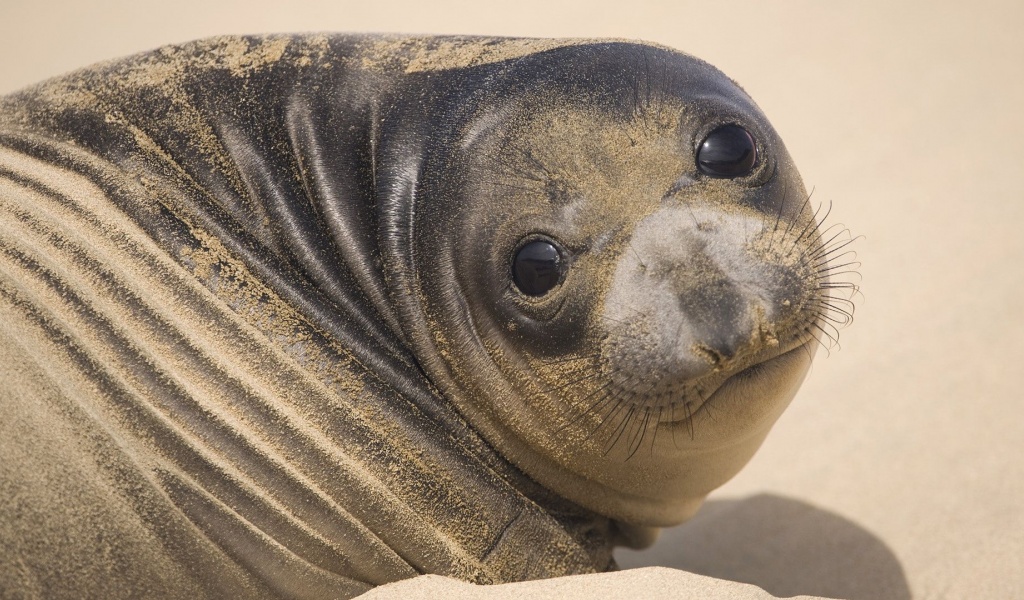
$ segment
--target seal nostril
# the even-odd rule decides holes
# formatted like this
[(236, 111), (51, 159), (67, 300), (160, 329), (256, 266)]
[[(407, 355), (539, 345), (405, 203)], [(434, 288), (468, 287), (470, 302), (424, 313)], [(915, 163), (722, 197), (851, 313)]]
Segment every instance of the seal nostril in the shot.
[(692, 351), (715, 368), (717, 369), (725, 358), (716, 350), (704, 344), (697, 343), (692, 346)]

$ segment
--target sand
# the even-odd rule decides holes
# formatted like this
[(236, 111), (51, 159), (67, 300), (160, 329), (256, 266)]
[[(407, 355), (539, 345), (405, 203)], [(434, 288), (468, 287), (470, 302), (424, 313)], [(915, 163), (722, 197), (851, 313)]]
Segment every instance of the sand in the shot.
[[(450, 600), (518, 600), (526, 597), (532, 600), (560, 600), (578, 598), (609, 600), (633, 600), (639, 598), (646, 600), (768, 600), (775, 597), (756, 586), (707, 577), (672, 569), (651, 567), (622, 572), (575, 576), (494, 586), (477, 586), (437, 576), (429, 575), (386, 585), (359, 596), (359, 600), (389, 600), (394, 599), (413, 600), (443, 598)], [(818, 597), (798, 596), (799, 600), (813, 600)]]
[[(720, 586), (724, 597), (747, 597), (735, 581), (756, 585), (775, 596), (812, 595), (841, 598), (1024, 598), (1024, 409), (1017, 383), (1024, 349), (1024, 236), (1024, 187), (1019, 166), (1024, 156), (1023, 7), (1013, 2), (755, 2), (558, 2), (525, 0), (500, 9), (457, 2), (232, 2), (207, 0), (155, 3), (106, 0), (89, 9), (76, 3), (31, 3), (21, 0), (0, 5), (0, 94), (84, 64), (174, 42), (221, 33), (320, 30), (642, 38), (691, 52), (715, 64), (743, 85), (772, 119), (818, 200), (835, 202), (834, 216), (865, 238), (857, 243), (864, 289), (853, 326), (843, 332), (840, 351), (820, 354), (811, 376), (758, 455), (737, 478), (715, 493), (692, 522), (668, 532), (647, 552), (619, 552), (622, 567), (661, 565), (710, 576), (718, 581), (679, 572), (631, 572), (476, 591), (520, 597), (711, 597), (711, 586)], [(420, 593), (402, 587), (372, 591), (370, 598), (461, 597), (463, 585), (424, 578), (400, 585), (426, 585)]]

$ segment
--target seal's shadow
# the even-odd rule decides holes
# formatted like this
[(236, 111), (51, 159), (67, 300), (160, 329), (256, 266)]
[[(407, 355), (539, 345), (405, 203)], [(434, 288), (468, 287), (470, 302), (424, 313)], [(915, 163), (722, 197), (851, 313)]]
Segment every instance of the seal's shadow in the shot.
[(799, 501), (768, 494), (763, 494), (740, 500), (710, 500), (692, 520), (679, 527), (665, 530), (656, 545), (644, 551), (616, 550), (616, 558), (622, 569), (650, 566), (665, 566), (718, 578), (754, 584), (776, 596), (812, 595), (851, 600), (908, 600), (911, 596), (902, 568), (894, 554), (881, 540), (858, 525), (842, 517)]

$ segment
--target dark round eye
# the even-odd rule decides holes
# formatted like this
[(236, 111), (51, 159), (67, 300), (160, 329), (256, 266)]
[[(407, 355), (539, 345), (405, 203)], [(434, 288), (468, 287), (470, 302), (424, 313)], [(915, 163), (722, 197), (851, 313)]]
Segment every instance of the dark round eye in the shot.
[(697, 149), (697, 166), (702, 173), (711, 177), (722, 178), (732, 178), (745, 176), (750, 173), (756, 162), (757, 156), (755, 143), (753, 137), (743, 128), (737, 125), (725, 125), (710, 132)]
[(559, 282), (564, 271), (564, 260), (558, 248), (548, 240), (534, 240), (520, 247), (514, 257), (512, 267), (513, 282), (520, 291), (529, 296), (542, 296), (555, 287)]

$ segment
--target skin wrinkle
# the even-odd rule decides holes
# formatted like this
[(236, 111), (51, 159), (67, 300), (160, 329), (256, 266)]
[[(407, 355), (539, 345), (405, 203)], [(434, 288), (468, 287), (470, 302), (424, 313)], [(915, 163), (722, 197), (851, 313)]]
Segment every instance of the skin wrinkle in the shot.
[[(824, 311), (842, 315), (828, 285), (845, 238), (822, 237), (792, 162), (771, 127), (746, 95), (714, 68), (694, 58), (656, 45), (618, 41), (322, 35), (215, 37), (86, 68), (0, 99), (0, 308), (16, 322), (0, 360), (28, 372), (0, 406), (26, 427), (26, 439), (52, 440), (39, 424), (52, 417), (65, 442), (25, 446), (17, 465), (0, 467), (0, 483), (21, 486), (33, 510), (58, 514), (71, 538), (34, 537), (0, 507), (0, 564), (16, 556), (33, 574), (30, 584), (61, 596), (80, 588), (126, 598), (152, 588), (153, 596), (350, 597), (372, 586), (425, 572), (493, 583), (608, 570), (614, 544), (648, 544), (654, 527), (681, 521), (748, 460), (797, 388), (814, 351), (813, 331), (832, 336)], [(698, 173), (693, 152), (708, 131), (724, 123), (739, 123), (757, 140), (761, 161), (744, 177), (717, 180)], [(510, 277), (516, 249), (531, 236), (546, 236), (564, 249), (567, 272), (557, 287), (538, 298), (519, 293)], [(148, 558), (97, 584), (102, 555), (146, 547)], [(75, 435), (98, 426), (114, 440), (103, 454), (88, 454)], [(70, 554), (84, 562), (79, 581), (58, 567)], [(64, 496), (86, 499), (77, 515), (59, 511)], [(54, 484), (29, 485), (26, 473), (39, 469)], [(70, 419), (56, 406), (82, 406), (88, 417)], [(107, 531), (103, 548), (81, 531)]]

